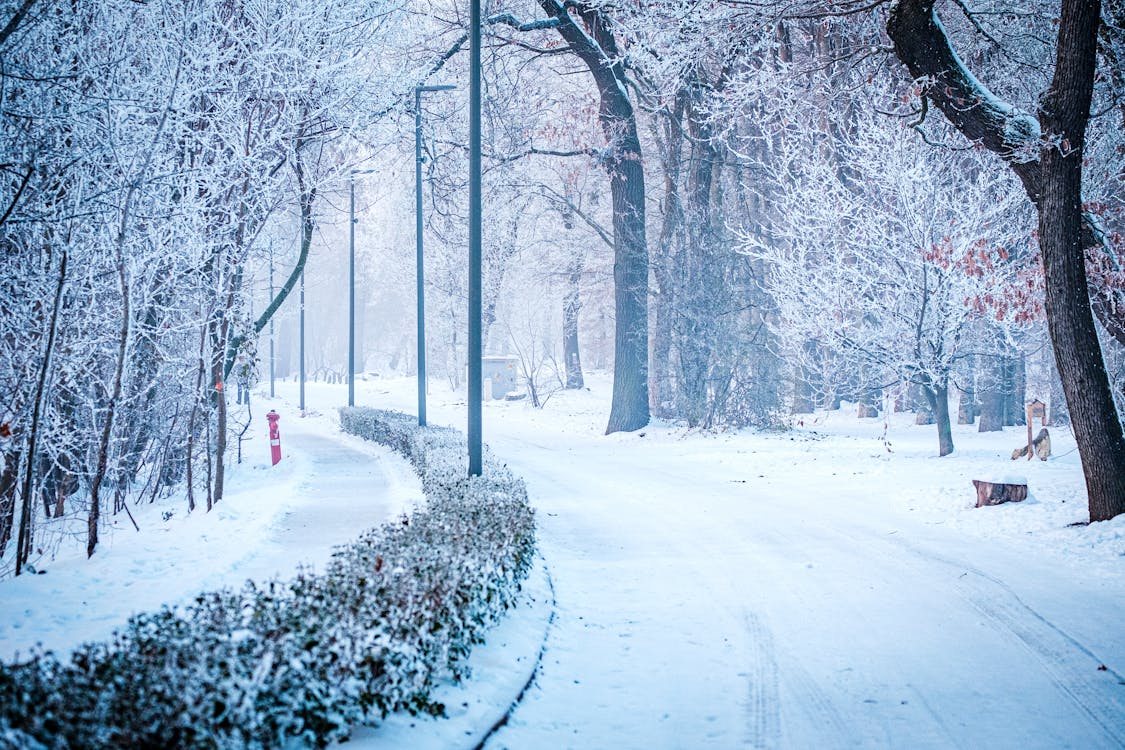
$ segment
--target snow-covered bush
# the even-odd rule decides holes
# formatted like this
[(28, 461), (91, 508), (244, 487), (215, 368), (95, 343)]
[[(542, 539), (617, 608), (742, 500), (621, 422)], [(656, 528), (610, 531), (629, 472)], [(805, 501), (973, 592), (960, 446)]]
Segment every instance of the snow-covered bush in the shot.
[(110, 641), (83, 644), (66, 663), (50, 652), (37, 652), (20, 664), (0, 665), (0, 748), (160, 747), (271, 748), (296, 737), (318, 747), (348, 737), (348, 726), (377, 720), (394, 711), (441, 713), (429, 694), (438, 678), (466, 676), (464, 657), (513, 602), (529, 570), (534, 552), (534, 520), (523, 483), (489, 457), (482, 477), (466, 477), (461, 437), (450, 429), (418, 428), (409, 416), (366, 409), (346, 409), (341, 420), (346, 430), (394, 447), (413, 462), (422, 479), (427, 505), (337, 549), (324, 574), (303, 571), (290, 581), (247, 582), (242, 589), (205, 593), (189, 604), (134, 616)]

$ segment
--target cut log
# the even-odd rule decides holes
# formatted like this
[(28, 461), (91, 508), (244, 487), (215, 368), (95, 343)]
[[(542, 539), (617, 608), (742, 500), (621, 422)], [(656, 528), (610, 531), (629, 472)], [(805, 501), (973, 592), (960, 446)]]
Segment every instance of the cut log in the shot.
[(977, 502), (975, 507), (991, 506), (1009, 502), (1019, 502), (1025, 500), (1028, 494), (1028, 484), (990, 482), (981, 480), (971, 480), (977, 491)]

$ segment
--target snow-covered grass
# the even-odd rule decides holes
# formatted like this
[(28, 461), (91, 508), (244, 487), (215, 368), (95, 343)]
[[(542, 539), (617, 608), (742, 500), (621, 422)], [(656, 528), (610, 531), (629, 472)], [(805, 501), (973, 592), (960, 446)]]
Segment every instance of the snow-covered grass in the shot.
[[(913, 425), (913, 414), (858, 420), (851, 409), (798, 417), (788, 431), (702, 433), (659, 420), (637, 433), (603, 435), (611, 388), (608, 375), (587, 375), (588, 390), (554, 393), (542, 410), (523, 402), (485, 402), (484, 438), (495, 456), (525, 480), (558, 604), (535, 684), (487, 748), (880, 747), (1120, 747), (1125, 741), (1125, 628), (1125, 518), (1088, 525), (1081, 465), (1069, 431), (1050, 426), (1054, 454), (1049, 461), (1010, 461), (1011, 451), (1026, 440), (1025, 427), (981, 434), (972, 426), (954, 426), (955, 453), (939, 459), (935, 427)], [(184, 519), (179, 511), (153, 542), (152, 523), (141, 518), (144, 534), (119, 531), (100, 560), (49, 563), (47, 575), (0, 583), (0, 639), (5, 652), (25, 648), (32, 630), (46, 647), (67, 651), (86, 624), (79, 599), (97, 605), (99, 620), (156, 607), (130, 589), (106, 573), (82, 579), (82, 570), (121, 557), (135, 571), (172, 565), (200, 566), (208, 580), (222, 578), (222, 563), (186, 562), (182, 550), (204, 535), (258, 559), (259, 538), (226, 531), (240, 520), (215, 513)], [(356, 731), (355, 747), (472, 749), (514, 696), (485, 668), (455, 689), (448, 681), (433, 696), (450, 704), (453, 720), (396, 715), (380, 728)], [(282, 482), (274, 501), (299, 512), (304, 488), (371, 461), (374, 475), (391, 474), (404, 501), (419, 496), (408, 467), (385, 452), (331, 464), (289, 455), (292, 491)], [(346, 385), (307, 384), (308, 411), (324, 417), (295, 418), (296, 383), (278, 382), (285, 451), (308, 450), (307, 424), (330, 420), (347, 398)], [(414, 380), (371, 376), (357, 382), (356, 403), (410, 413), (417, 401)], [(1026, 477), (1032, 496), (1022, 503), (976, 509), (972, 480), (1017, 473)], [(430, 424), (464, 427), (465, 397), (434, 379), (429, 398)], [(490, 665), (527, 664), (528, 636), (517, 656), (508, 637), (490, 638), (472, 654)], [(235, 475), (245, 492), (272, 472), (252, 464)], [(458, 440), (449, 453), (461, 481), (465, 447)], [(335, 434), (332, 445), (371, 451), (361, 440)], [(221, 586), (241, 583), (245, 566), (236, 567)]]
[[(1070, 428), (1051, 426), (1052, 454), (1048, 461), (1010, 460), (1012, 450), (1026, 444), (1026, 427), (1009, 427), (1000, 432), (979, 433), (975, 425), (952, 425), (956, 451), (948, 457), (938, 457), (936, 427), (914, 424), (914, 413), (893, 413), (874, 418), (857, 419), (855, 407), (846, 403), (838, 410), (793, 416), (790, 430), (771, 432), (748, 430), (708, 433), (658, 419), (638, 433), (603, 435), (611, 385), (609, 374), (587, 375), (587, 389), (556, 392), (543, 409), (533, 409), (528, 402), (486, 401), (484, 405), (485, 440), (506, 461), (518, 464), (522, 446), (553, 449), (562, 454), (578, 454), (584, 441), (595, 454), (642, 442), (654, 465), (685, 464), (704, 476), (719, 473), (737, 483), (760, 479), (766, 484), (790, 484), (803, 495), (829, 487), (834, 505), (858, 503), (911, 514), (927, 523), (945, 525), (981, 539), (1001, 538), (1030, 546), (1056, 549), (1077, 566), (1095, 568), (1125, 561), (1125, 517), (1090, 526), (1080, 459)], [(357, 383), (358, 402), (410, 411), (416, 397), (414, 380), (369, 376)], [(1000, 481), (1006, 478), (1028, 482), (1030, 495), (1024, 502), (976, 509), (973, 479)], [(431, 423), (464, 424), (464, 394), (434, 380), (430, 387)], [(340, 386), (310, 384), (310, 401), (331, 409), (346, 395)], [(294, 384), (278, 383), (282, 390)]]
[(534, 521), (523, 485), (502, 467), (490, 464), (484, 476), (468, 482), (457, 462), (458, 435), (450, 430), (419, 430), (408, 417), (368, 411), (348, 418), (350, 428), (403, 449), (419, 469), (427, 499), (425, 507), (371, 530), (336, 550), (323, 575), (305, 569), (289, 580), (271, 579), (200, 594), (190, 602), (133, 615), (108, 641), (88, 641), (76, 647), (68, 659), (37, 648), (21, 661), (0, 667), (0, 739), (12, 746), (279, 747), (293, 737), (318, 746), (348, 737), (351, 727), (399, 710), (440, 714), (444, 708), (430, 697), (437, 680), (448, 674), (459, 677), (470, 649), (513, 602), (534, 554)]
[[(291, 577), (301, 567), (324, 568), (334, 545), (347, 542), (363, 530), (401, 514), (423, 499), (420, 483), (409, 464), (387, 448), (341, 433), (328, 414), (300, 417), (284, 401), (255, 402), (255, 427), (248, 434), (242, 463), (228, 465), (226, 498), (207, 513), (202, 488), (196, 490), (197, 511), (189, 513), (183, 490), (131, 507), (141, 532), (122, 514), (108, 516), (96, 554), (87, 560), (83, 534), (51, 540), (42, 529), (35, 532), (44, 555), (33, 558), (39, 574), (0, 581), (0, 661), (13, 661), (39, 643), (63, 654), (84, 641), (106, 639), (130, 614), (159, 608), (162, 604), (187, 603), (201, 591), (240, 585), (249, 578)], [(281, 422), (283, 461), (271, 467), (266, 429), (261, 415), (273, 406), (284, 414)], [(343, 475), (335, 469), (340, 463), (347, 467)]]

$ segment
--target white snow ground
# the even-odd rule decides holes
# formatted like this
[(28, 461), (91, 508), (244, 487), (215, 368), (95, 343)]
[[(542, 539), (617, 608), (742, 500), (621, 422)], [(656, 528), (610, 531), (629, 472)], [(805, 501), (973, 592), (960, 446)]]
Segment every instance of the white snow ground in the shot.
[[(558, 393), (539, 411), (522, 402), (485, 404), (484, 440), (526, 480), (538, 514), (540, 544), (554, 588), (554, 622), (546, 626), (548, 593), (542, 579), (528, 586), (533, 597), (474, 654), (474, 679), (443, 694), (452, 720), (396, 718), (378, 729), (358, 731), (353, 747), (473, 748), (507, 708), (530, 673), (545, 632), (543, 659), (533, 685), (485, 747), (494, 750), (585, 748), (1125, 748), (1125, 517), (1090, 526), (1069, 526), (1086, 518), (1082, 477), (1072, 437), (1052, 427), (1052, 460), (1011, 463), (1009, 452), (1026, 438), (1022, 427), (986, 435), (955, 427), (956, 454), (937, 459), (935, 431), (897, 415), (889, 425), (836, 412), (783, 433), (702, 435), (659, 422), (639, 433), (602, 436), (610, 391), (609, 378), (593, 377), (589, 391)], [(292, 542), (301, 537), (322, 551), (415, 500), (420, 492), (406, 463), (373, 446), (331, 433), (331, 414), (346, 397), (346, 387), (309, 384), (307, 403), (325, 417), (301, 419), (294, 412), (295, 384), (279, 384), (286, 463), (273, 470), (264, 461), (235, 470), (229, 497), (211, 514), (141, 519), (143, 535), (122, 528), (92, 562), (64, 558), (45, 564), (48, 574), (0, 582), (0, 650), (4, 658), (38, 640), (58, 650), (104, 634), (131, 611), (271, 570), (293, 570)], [(971, 479), (1012, 471), (1026, 475), (1033, 496), (1025, 502), (975, 510)], [(413, 381), (374, 379), (357, 384), (357, 404), (414, 410)], [(430, 421), (464, 429), (464, 400), (431, 383)], [(324, 526), (321, 540), (313, 543), (311, 529), (284, 537), (285, 514)], [(376, 485), (367, 502), (345, 476), (357, 472)], [(353, 511), (371, 504), (370, 517), (323, 511), (334, 497)], [(265, 439), (248, 444), (250, 453), (267, 451)]]

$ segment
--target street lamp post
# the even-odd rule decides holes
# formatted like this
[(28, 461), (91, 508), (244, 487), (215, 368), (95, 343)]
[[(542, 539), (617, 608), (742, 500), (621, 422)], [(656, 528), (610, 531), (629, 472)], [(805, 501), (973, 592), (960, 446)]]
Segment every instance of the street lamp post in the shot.
[[(269, 361), (270, 395), (271, 399), (275, 397), (275, 353), (274, 322), (272, 314), (269, 321)], [(271, 250), (269, 270), (269, 297), (271, 304), (274, 298), (274, 264), (272, 246), (271, 244)]]
[(352, 170), (349, 175), (349, 334), (348, 357), (348, 407), (354, 406), (355, 354), (355, 226), (357, 221), (355, 217), (355, 175), (375, 173), (375, 170)]
[(481, 312), (482, 304), (481, 265), (482, 233), (481, 200), (481, 37), (480, 0), (470, 0), (470, 19), (469, 162), (469, 221), (468, 378), (468, 413), (467, 417), (468, 471), (470, 476), (480, 476), (482, 472), (482, 327)]
[(417, 361), (418, 383), (418, 425), (423, 426), (427, 425), (426, 402), (426, 378), (424, 274), (423, 232), (422, 159), (421, 148), (422, 126), (420, 103), (422, 92), (448, 91), (456, 88), (451, 85), (415, 86), (415, 160), (416, 194), (416, 282), (417, 318)]
[(354, 321), (355, 313), (355, 181), (354, 172), (350, 175), (349, 184), (349, 336), (348, 359), (348, 407), (354, 407), (355, 342)]
[(305, 365), (305, 279), (303, 270), (300, 276), (300, 294), (299, 305), (300, 309), (299, 318), (299, 377), (300, 381), (299, 390), (299, 407), (303, 415), (306, 407), (305, 398), (305, 378), (306, 374)]

